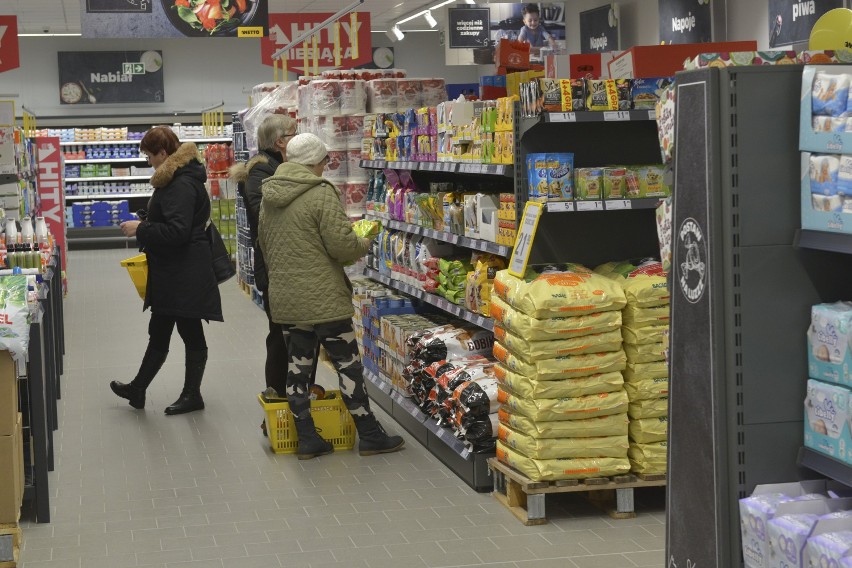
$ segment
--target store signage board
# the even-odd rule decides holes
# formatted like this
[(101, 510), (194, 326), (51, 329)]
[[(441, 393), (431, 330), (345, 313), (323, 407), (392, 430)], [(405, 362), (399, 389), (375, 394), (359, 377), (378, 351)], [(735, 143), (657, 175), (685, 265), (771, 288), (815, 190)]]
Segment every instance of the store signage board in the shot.
[[(340, 32), (341, 66), (335, 66), (334, 48), (335, 44), (334, 40), (335, 26), (329, 25), (317, 35), (318, 65), (320, 71), (332, 69), (349, 69), (370, 66), (374, 63), (370, 29), (371, 21), (369, 12), (357, 12), (357, 25), (355, 30), (351, 30), (351, 23), (348, 16), (340, 19)], [(321, 24), (334, 14), (330, 12), (318, 13), (277, 13), (269, 14), (269, 35), (261, 40), (261, 62), (266, 65), (273, 66), (272, 55), (302, 34)], [(305, 75), (304, 65), (305, 55), (302, 43), (289, 50), (287, 54), (287, 70)], [(357, 34), (358, 50), (358, 58), (352, 60), (351, 40), (352, 34)], [(308, 42), (308, 67), (313, 65), (313, 46)]]
[(164, 103), (163, 53), (155, 50), (148, 51), (130, 51), (108, 52), (93, 51), (81, 52), (59, 52), (59, 96), (61, 105), (71, 105), (123, 103)]
[(543, 204), (538, 202), (528, 201), (525, 205), (519, 231), (514, 244), (514, 249), (510, 260), (508, 272), (512, 275), (522, 279), (525, 274), (539, 220), (543, 210)]
[(62, 266), (67, 268), (67, 253), (65, 215), (65, 198), (62, 178), (64, 174), (62, 170), (60, 141), (58, 137), (37, 137), (35, 140), (38, 166), (37, 177), (37, 184), (42, 216), (44, 217), (48, 228), (61, 252), (62, 258)]
[(448, 15), (449, 47), (455, 49), (484, 47), (489, 44), (490, 36), (490, 8), (470, 8), (464, 7), (462, 8), (449, 8)]
[(584, 11), (579, 14), (581, 53), (594, 53), (620, 50), (620, 43), (619, 24), (615, 16), (614, 5), (608, 4), (591, 10)]
[(692, 0), (659, 0), (659, 19), (660, 41), (667, 44), (702, 43), (711, 42), (711, 26), (712, 14), (709, 0), (703, 3)]
[(773, 49), (780, 47), (808, 41), (812, 29), (819, 18), (830, 10), (843, 7), (843, 0), (812, 0), (806, 1), (780, 0), (769, 0), (768, 5), (769, 47)]
[(0, 18), (0, 72), (4, 72), (20, 67), (17, 21), (17, 17), (13, 15), (2, 15)]
[(268, 0), (230, 0), (228, 8), (222, 9), (223, 1), (185, 0), (81, 0), (81, 27), (82, 37), (95, 38), (207, 38), (211, 37), (252, 38), (264, 37), (268, 28)]
[(719, 158), (709, 142), (708, 128), (720, 119), (711, 115), (711, 92), (718, 89), (718, 75), (711, 69), (688, 74), (690, 79), (678, 83), (678, 112), (689, 119), (676, 119), (678, 150), (675, 157), (690, 156), (689, 165), (675, 163), (677, 193), (674, 203), (671, 321), (673, 332), (671, 336), (670, 370), (666, 552), (667, 568), (728, 566), (728, 512), (733, 503), (728, 503), (725, 444), (725, 419), (718, 406), (724, 403), (725, 369), (717, 364), (724, 359), (723, 347), (713, 326), (723, 318), (714, 315), (721, 310), (722, 286), (714, 286), (715, 280), (724, 277), (714, 273), (713, 250), (714, 232), (710, 216), (713, 191), (711, 176), (714, 167), (711, 161)]

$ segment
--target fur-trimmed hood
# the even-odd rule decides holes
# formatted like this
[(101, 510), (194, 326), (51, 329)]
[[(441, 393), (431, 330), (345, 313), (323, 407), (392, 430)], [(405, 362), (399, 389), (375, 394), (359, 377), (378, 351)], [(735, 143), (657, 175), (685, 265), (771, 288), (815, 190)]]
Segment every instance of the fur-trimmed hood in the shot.
[(229, 171), (230, 179), (238, 183), (244, 183), (248, 178), (250, 171), (256, 166), (260, 164), (268, 164), (269, 160), (267, 156), (261, 153), (255, 156), (246, 163), (238, 163), (232, 166)]
[(184, 142), (175, 153), (167, 157), (165, 161), (156, 170), (150, 181), (151, 185), (156, 189), (162, 188), (168, 186), (172, 181), (175, 175), (178, 170), (195, 162), (200, 169), (203, 177), (202, 182), (206, 181), (206, 175), (203, 169), (203, 166), (198, 158), (198, 149), (195, 143), (189, 142)]

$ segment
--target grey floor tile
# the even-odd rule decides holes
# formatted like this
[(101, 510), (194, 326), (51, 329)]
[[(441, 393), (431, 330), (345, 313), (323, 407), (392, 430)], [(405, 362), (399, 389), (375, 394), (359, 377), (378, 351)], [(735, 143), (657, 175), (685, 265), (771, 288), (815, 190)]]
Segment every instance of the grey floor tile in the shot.
[(617, 554), (609, 554), (607, 555), (585, 556), (572, 557), (570, 560), (579, 568), (633, 568), (634, 564), (623, 555)]
[(277, 556), (275, 555), (266, 555), (262, 556), (253, 556), (242, 558), (223, 559), (223, 568), (280, 568), (281, 565)]
[(625, 553), (624, 556), (630, 560), (634, 564), (639, 567), (649, 567), (653, 566), (657, 567), (665, 565), (665, 552), (662, 550), (658, 551), (652, 551)]

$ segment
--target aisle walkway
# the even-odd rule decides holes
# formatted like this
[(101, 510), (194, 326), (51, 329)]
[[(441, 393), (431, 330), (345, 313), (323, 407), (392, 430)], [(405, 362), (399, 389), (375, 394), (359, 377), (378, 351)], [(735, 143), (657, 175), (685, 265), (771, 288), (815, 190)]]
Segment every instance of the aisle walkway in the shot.
[[(211, 356), (203, 388), (206, 411), (168, 418), (161, 411), (177, 397), (182, 384), (183, 349), (175, 333), (172, 355), (150, 389), (146, 411), (136, 411), (110, 393), (108, 381), (133, 377), (145, 347), (147, 315), (118, 262), (133, 250), (75, 251), (69, 254), (69, 294), (65, 302), (67, 354), (56, 446), (56, 469), (50, 476), (52, 524), (39, 526), (22, 519), (25, 540), (21, 568), (118, 568), (141, 566), (165, 568), (386, 567), (424, 568), (458, 566), (490, 566), (504, 568), (569, 568), (663, 566), (664, 516), (660, 493), (637, 494), (642, 513), (634, 520), (612, 521), (579, 500), (548, 496), (547, 508), (554, 522), (540, 527), (524, 527), (489, 495), (472, 491), (408, 435), (404, 452), (363, 459), (354, 452), (343, 452), (306, 462), (271, 454), (258, 429), (262, 416), (255, 394), (261, 389), (266, 318), (232, 282), (221, 287), (227, 323), (206, 325)], [(402, 428), (378, 411), (389, 430), (401, 432)]]

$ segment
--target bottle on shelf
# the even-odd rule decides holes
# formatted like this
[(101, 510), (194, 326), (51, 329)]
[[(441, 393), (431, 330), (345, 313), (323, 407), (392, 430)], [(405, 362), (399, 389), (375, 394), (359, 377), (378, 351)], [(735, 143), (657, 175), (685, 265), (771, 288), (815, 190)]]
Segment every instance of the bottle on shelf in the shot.
[(32, 242), (34, 235), (34, 229), (31, 217), (26, 216), (21, 219), (21, 223), (20, 242)]
[(17, 243), (18, 234), (16, 221), (11, 218), (6, 219), (5, 237), (5, 241), (6, 245), (14, 244)]

